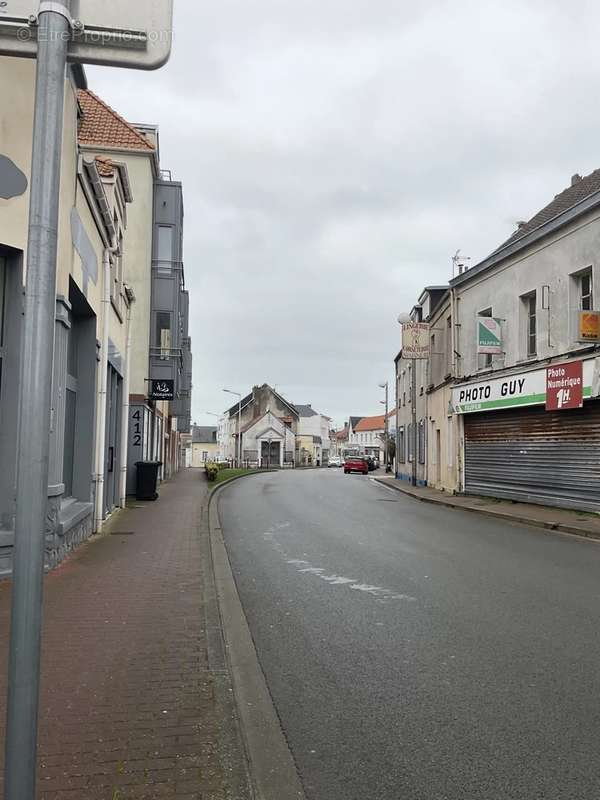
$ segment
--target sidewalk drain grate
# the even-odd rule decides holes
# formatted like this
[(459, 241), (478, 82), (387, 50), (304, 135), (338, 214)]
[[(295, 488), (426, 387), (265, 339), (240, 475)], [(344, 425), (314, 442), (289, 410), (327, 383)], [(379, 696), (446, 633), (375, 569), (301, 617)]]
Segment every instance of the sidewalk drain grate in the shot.
[(133, 531), (114, 531), (116, 532), (111, 532), (110, 536), (124, 536), (133, 535), (136, 533)]
[(378, 501), (381, 502), (397, 503), (399, 501), (392, 499), (382, 498), (378, 498)]

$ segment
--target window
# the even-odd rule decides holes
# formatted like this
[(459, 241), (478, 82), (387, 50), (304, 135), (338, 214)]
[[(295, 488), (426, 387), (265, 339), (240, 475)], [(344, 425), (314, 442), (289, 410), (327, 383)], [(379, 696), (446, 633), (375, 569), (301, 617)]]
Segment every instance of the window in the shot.
[(405, 430), (405, 426), (400, 426), (398, 436), (398, 463), (405, 463), (406, 459), (406, 453)]
[(67, 364), (66, 390), (65, 401), (65, 425), (63, 471), (63, 482), (65, 486), (65, 497), (73, 496), (73, 485), (76, 431), (77, 402), (79, 385), (78, 380), (78, 360), (79, 356), (77, 319), (73, 316), (71, 320), (71, 328), (68, 335)]
[(426, 458), (426, 425), (425, 420), (421, 420), (418, 425), (418, 459), (420, 464), (425, 464)]
[[(486, 369), (491, 367), (493, 358), (492, 354), (483, 354), (480, 356), (481, 360), (480, 368)], [(492, 316), (492, 309), (491, 307), (479, 312), (479, 316), (491, 318)]]
[(157, 324), (156, 325), (156, 347), (160, 348), (160, 358), (164, 360), (168, 359), (170, 355), (171, 343), (171, 313), (159, 311), (156, 315)]
[(208, 451), (203, 451), (202, 454), (202, 460), (203, 462), (207, 462), (208, 460)]
[(413, 423), (409, 423), (407, 427), (408, 437), (408, 462), (412, 462), (413, 460), (414, 442), (414, 438)]
[(537, 338), (536, 291), (522, 297), (522, 305), (525, 324), (525, 352), (527, 357), (532, 357), (536, 355), (537, 351)]
[(446, 320), (445, 345), (446, 375), (450, 375), (452, 371), (452, 320), (450, 315)]
[(593, 300), (592, 277), (591, 269), (586, 272), (578, 276), (579, 284), (580, 310), (587, 311), (593, 310)]
[(173, 228), (169, 226), (159, 226), (157, 238), (157, 252), (158, 270), (170, 273), (173, 259)]

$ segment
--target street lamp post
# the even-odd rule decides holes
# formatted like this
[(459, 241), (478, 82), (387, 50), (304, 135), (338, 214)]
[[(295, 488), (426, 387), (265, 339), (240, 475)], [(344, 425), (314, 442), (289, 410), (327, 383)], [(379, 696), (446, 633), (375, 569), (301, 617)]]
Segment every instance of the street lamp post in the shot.
[(242, 454), (241, 445), (241, 412), (242, 394), (238, 392), (228, 389), (223, 389), (224, 392), (235, 395), (239, 398), (238, 409), (238, 431), (237, 454), (236, 458), (238, 467), (242, 466), (241, 465), (241, 458)]
[(385, 401), (379, 401), (385, 405), (384, 434), (384, 464), (387, 473), (388, 463), (388, 456), (389, 452), (388, 439), (388, 407), (389, 385), (387, 380), (386, 382), (379, 384), (379, 387), (385, 389)]

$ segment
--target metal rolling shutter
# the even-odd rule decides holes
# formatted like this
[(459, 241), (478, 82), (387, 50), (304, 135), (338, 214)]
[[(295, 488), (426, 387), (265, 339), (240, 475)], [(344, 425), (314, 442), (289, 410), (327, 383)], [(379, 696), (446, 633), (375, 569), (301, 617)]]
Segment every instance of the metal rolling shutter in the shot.
[(587, 401), (581, 409), (547, 412), (543, 406), (465, 415), (464, 423), (465, 439), (465, 492), (587, 510), (600, 511), (600, 401)]

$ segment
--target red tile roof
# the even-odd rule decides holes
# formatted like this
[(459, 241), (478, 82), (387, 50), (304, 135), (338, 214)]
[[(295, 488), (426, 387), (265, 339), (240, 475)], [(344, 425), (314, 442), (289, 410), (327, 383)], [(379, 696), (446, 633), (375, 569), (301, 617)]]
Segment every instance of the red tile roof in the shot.
[(354, 429), (356, 433), (359, 432), (379, 430), (383, 430), (385, 427), (385, 415), (379, 415), (381, 416), (365, 417), (361, 419)]
[(92, 92), (88, 90), (79, 90), (78, 97), (83, 113), (80, 123), (78, 138), (80, 144), (85, 145), (148, 152), (153, 152), (155, 148), (143, 135)]

